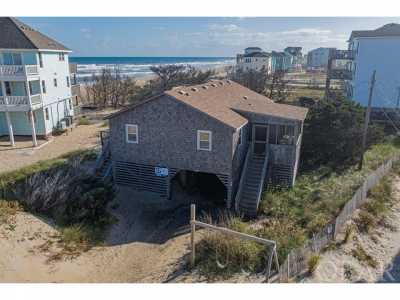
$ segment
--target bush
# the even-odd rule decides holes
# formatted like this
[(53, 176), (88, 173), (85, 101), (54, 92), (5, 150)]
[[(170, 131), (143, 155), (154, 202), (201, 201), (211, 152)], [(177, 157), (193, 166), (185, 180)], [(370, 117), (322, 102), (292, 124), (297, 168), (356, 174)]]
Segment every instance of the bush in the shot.
[(312, 255), (308, 261), (308, 271), (312, 276), (316, 270), (320, 261), (320, 256), (318, 255)]
[(353, 226), (351, 225), (347, 225), (345, 229), (345, 235), (343, 240), (343, 244), (346, 244), (350, 239), (353, 232)]
[(16, 201), (2, 200), (0, 198), (0, 225), (7, 222), (11, 216), (15, 215), (17, 211), (22, 209), (20, 204)]

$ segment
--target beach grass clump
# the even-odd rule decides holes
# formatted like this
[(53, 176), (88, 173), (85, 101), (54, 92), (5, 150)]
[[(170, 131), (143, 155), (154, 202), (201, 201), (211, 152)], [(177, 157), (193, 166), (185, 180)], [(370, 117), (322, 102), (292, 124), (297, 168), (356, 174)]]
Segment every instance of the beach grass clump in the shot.
[(22, 210), (22, 208), (20, 204), (17, 201), (7, 200), (0, 199), (0, 225), (7, 223), (10, 217), (15, 215), (18, 211)]
[(78, 124), (78, 126), (85, 125), (90, 125), (90, 120), (88, 118), (84, 117), (80, 117), (78, 120), (77, 126)]
[(378, 264), (377, 260), (367, 253), (363, 247), (359, 244), (357, 244), (355, 249), (352, 249), (351, 253), (353, 257), (354, 257), (360, 262), (365, 264), (370, 267), (375, 268), (379, 267), (378, 266)]
[(309, 259), (307, 264), (308, 266), (308, 273), (311, 275), (313, 275), (315, 272), (317, 268), (321, 258), (320, 255), (312, 255)]

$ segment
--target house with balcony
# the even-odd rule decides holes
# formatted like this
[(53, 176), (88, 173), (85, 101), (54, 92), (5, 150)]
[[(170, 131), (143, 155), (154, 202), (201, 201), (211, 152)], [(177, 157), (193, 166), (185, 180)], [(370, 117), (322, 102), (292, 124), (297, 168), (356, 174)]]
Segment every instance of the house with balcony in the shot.
[[(306, 108), (275, 103), (270, 99), (230, 80), (215, 80), (199, 85), (177, 87), (108, 116), (110, 131), (103, 148), (104, 161), (111, 166), (116, 184), (128, 186), (141, 191), (151, 192), (167, 199), (174, 193), (174, 181), (178, 179), (182, 182), (210, 177), (214, 179), (212, 184), (206, 185), (202, 190), (213, 190), (214, 186), (221, 185), (226, 205), (250, 216), (255, 216), (263, 190), (267, 185), (290, 186), (294, 184), (299, 164), (303, 125), (307, 112)], [(105, 166), (101, 169), (110, 169)]]
[(264, 69), (268, 74), (271, 73), (271, 56), (269, 53), (265, 52), (259, 47), (249, 47), (244, 50), (244, 54), (237, 54), (236, 64), (236, 68), (244, 71), (248, 71), (252, 70), (257, 71)]
[(373, 30), (352, 31), (348, 43), (348, 52), (351, 53), (351, 60), (348, 69), (348, 75), (346, 79), (346, 92), (348, 97), (364, 106), (368, 106), (368, 101), (369, 85), (373, 71), (376, 70), (376, 85), (372, 100), (372, 107), (380, 109), (384, 108), (391, 109), (399, 107), (400, 95), (400, 61), (399, 57), (400, 49), (400, 24), (391, 23)]
[(0, 17), (0, 24), (0, 136), (9, 136), (11, 145), (15, 145), (14, 136), (32, 136), (33, 146), (37, 146), (37, 137), (48, 138), (55, 128), (64, 127), (72, 123), (73, 108), (70, 71), (68, 61), (68, 55), (71, 51), (63, 45), (14, 18), (8, 17)]

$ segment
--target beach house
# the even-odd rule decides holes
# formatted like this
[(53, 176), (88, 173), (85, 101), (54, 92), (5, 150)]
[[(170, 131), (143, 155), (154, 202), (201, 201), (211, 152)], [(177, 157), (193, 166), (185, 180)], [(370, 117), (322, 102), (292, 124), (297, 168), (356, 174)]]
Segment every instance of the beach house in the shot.
[(210, 174), (224, 186), (224, 197), (227, 207), (235, 208), (248, 215), (256, 214), (262, 191), (267, 184), (289, 186), (294, 184), (299, 163), (303, 123), (307, 113), (307, 109), (300, 107), (275, 103), (268, 98), (229, 80), (214, 80), (201, 85), (177, 87), (140, 103), (123, 109), (107, 117), (110, 128), (108, 142), (103, 148), (103, 154), (111, 164), (116, 184), (130, 186), (138, 190), (153, 192), (165, 198), (171, 198), (171, 182), (176, 178), (195, 178), (204, 174)]
[(269, 53), (262, 51), (262, 49), (258, 47), (249, 47), (244, 50), (244, 54), (237, 54), (236, 61), (236, 68), (245, 71), (251, 71), (249, 70), (258, 71), (264, 69), (268, 74), (271, 73), (271, 56)]
[(8, 17), (0, 17), (0, 24), (0, 136), (9, 135), (11, 145), (14, 145), (14, 136), (32, 136), (33, 146), (37, 146), (37, 137), (48, 137), (55, 128), (66, 127), (72, 123), (73, 109), (70, 72), (68, 61), (68, 55), (71, 51), (60, 43), (44, 35), (36, 30), (14, 18)]

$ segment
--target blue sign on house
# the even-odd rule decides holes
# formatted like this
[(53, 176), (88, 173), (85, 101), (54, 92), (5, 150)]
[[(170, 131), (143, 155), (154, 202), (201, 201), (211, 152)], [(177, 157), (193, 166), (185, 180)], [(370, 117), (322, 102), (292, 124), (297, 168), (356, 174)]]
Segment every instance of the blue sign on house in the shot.
[(169, 172), (168, 174), (168, 168), (162, 167), (155, 167), (155, 175), (159, 177), (164, 177), (168, 176)]

